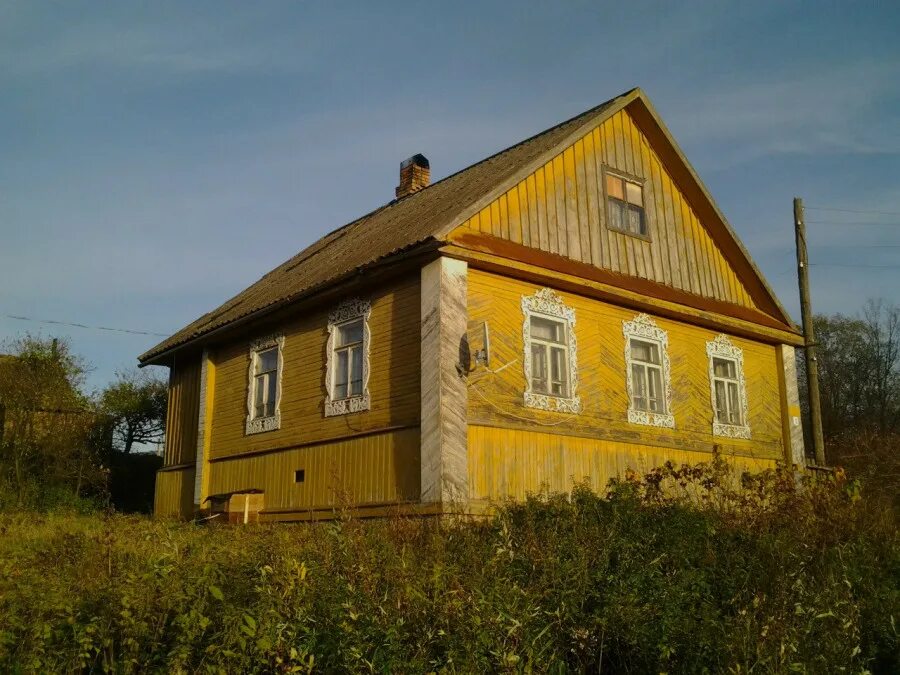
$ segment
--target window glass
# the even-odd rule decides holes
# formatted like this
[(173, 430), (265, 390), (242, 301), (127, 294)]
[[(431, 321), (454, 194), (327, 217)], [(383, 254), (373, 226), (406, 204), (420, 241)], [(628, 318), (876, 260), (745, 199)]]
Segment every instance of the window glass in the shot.
[(362, 342), (363, 338), (363, 324), (362, 320), (359, 320), (341, 325), (338, 329), (338, 342), (337, 346), (344, 346), (355, 343)]
[(335, 398), (340, 399), (347, 398), (348, 374), (348, 353), (346, 350), (336, 351), (335, 378), (334, 382), (335, 394)]
[(606, 174), (607, 192), (608, 196), (620, 200), (625, 200), (625, 194), (623, 190), (623, 180), (611, 174)]
[(564, 342), (564, 328), (563, 323), (542, 317), (531, 317), (531, 332), (532, 338), (560, 343)]
[(631, 339), (631, 352), (633, 360), (656, 364), (660, 364), (659, 349), (657, 344), (634, 339)]
[(363, 359), (363, 354), (361, 345), (357, 345), (351, 349), (352, 355), (351, 359), (350, 388), (350, 395), (356, 396), (362, 394), (362, 381)]
[(256, 369), (257, 374), (274, 371), (277, 369), (277, 348), (272, 348), (257, 354)]
[(606, 178), (606, 189), (608, 200), (609, 228), (623, 232), (643, 236), (647, 234), (646, 216), (644, 209), (643, 186), (638, 182), (632, 181), (607, 173)]

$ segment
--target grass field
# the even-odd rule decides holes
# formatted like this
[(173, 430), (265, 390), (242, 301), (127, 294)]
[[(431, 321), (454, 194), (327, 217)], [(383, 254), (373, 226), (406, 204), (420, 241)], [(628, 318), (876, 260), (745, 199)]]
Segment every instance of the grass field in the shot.
[(615, 484), (602, 496), (577, 487), (570, 497), (544, 495), (501, 507), (496, 517), (483, 520), (345, 519), (311, 525), (213, 527), (104, 514), (0, 513), (0, 672), (613, 672), (900, 672), (900, 544), (893, 512), (839, 477), (799, 486), (791, 475), (769, 472), (733, 484), (722, 466), (663, 469)]

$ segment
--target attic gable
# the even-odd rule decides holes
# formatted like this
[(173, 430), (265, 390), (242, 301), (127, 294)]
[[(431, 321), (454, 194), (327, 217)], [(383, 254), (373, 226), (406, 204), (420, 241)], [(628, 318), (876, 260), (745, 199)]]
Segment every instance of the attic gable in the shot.
[[(469, 216), (446, 237), (453, 242), (470, 247), (481, 235), (507, 241), (614, 273), (627, 285), (627, 277), (649, 281), (729, 306), (759, 311), (788, 326), (790, 320), (667, 131), (640, 92), (634, 92), (627, 104), (601, 115), (546, 156), (539, 165), (529, 168)], [(633, 236), (610, 227), (604, 172), (633, 179), (642, 189), (647, 236)]]

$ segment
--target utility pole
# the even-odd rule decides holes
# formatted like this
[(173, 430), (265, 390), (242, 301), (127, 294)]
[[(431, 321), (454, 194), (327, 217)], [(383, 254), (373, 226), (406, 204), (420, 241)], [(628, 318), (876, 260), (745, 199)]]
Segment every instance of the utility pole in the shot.
[(804, 349), (807, 380), (808, 396), (816, 463), (821, 467), (826, 464), (819, 392), (817, 355), (810, 295), (808, 272), (808, 261), (803, 203), (801, 198), (794, 198), (793, 204), (801, 311), (805, 345)]

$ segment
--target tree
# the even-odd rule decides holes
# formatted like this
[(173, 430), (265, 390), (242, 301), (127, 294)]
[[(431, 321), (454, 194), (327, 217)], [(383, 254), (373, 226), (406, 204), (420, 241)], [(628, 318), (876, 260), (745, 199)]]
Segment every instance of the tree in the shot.
[(900, 309), (870, 300), (859, 317), (848, 317), (840, 314), (815, 317), (824, 434), (826, 439), (833, 440), (863, 432), (885, 434), (900, 432)]
[(100, 397), (100, 408), (108, 418), (112, 431), (113, 449), (126, 454), (130, 453), (136, 444), (158, 443), (164, 437), (168, 390), (166, 383), (148, 371), (142, 370), (130, 370), (116, 374), (116, 380), (103, 391)]
[(97, 417), (90, 400), (80, 390), (86, 370), (84, 363), (71, 353), (67, 341), (26, 336), (7, 346), (11, 354), (0, 358), (0, 448), (0, 482), (12, 487), (17, 505), (22, 506), (29, 500), (29, 491), (39, 500), (51, 486), (62, 486), (78, 494), (85, 485), (103, 482), (103, 472), (91, 437)]

